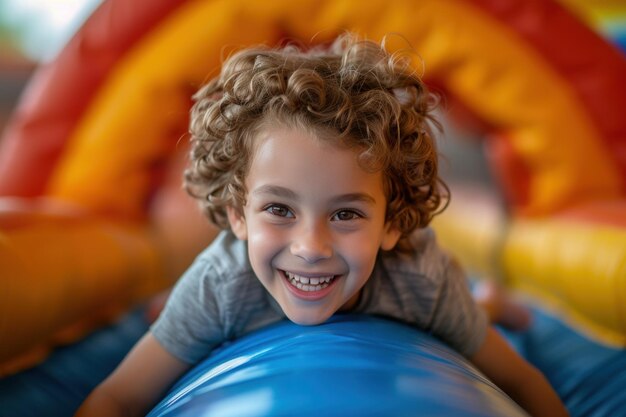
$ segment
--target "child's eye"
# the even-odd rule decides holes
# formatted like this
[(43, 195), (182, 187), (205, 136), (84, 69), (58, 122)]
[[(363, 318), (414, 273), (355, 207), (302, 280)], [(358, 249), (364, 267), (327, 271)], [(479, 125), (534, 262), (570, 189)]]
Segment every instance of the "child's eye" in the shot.
[(281, 205), (273, 204), (265, 208), (265, 212), (266, 211), (272, 215), (280, 217), (284, 217), (289, 218), (294, 217), (294, 216), (290, 209), (286, 207)]
[(362, 218), (363, 216), (355, 211), (351, 210), (340, 210), (333, 215), (332, 220), (345, 221), (356, 220), (354, 219)]

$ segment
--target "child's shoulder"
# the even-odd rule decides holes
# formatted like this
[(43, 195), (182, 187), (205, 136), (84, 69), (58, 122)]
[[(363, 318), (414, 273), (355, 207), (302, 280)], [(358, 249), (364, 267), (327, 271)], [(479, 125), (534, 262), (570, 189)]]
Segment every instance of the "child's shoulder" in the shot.
[(413, 232), (409, 238), (410, 246), (410, 250), (399, 250), (383, 253), (381, 260), (386, 270), (391, 274), (414, 275), (418, 275), (423, 276), (431, 280), (439, 280), (444, 276), (450, 262), (450, 258), (441, 248), (437, 243), (436, 234), (432, 228), (428, 227)]
[(217, 279), (229, 276), (246, 274), (252, 271), (248, 258), (247, 247), (246, 242), (236, 238), (232, 232), (226, 230), (219, 233), (212, 243), (199, 254), (194, 262), (193, 267), (204, 270), (210, 270), (214, 273), (209, 274)]

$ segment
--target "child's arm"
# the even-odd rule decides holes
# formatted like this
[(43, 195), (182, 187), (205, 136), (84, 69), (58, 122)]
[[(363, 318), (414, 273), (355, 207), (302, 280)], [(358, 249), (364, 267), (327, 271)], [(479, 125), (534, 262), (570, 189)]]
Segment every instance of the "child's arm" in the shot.
[(481, 371), (529, 413), (535, 417), (541, 416), (552, 417), (568, 416), (567, 411), (557, 395), (543, 375), (515, 352), (493, 327), (489, 327), (485, 341), (482, 346), (470, 359)]
[(92, 392), (77, 412), (76, 417), (119, 416), (137, 416), (144, 415), (163, 396), (165, 392), (190, 366), (174, 357), (163, 348), (152, 335), (149, 331), (135, 346), (113, 373)]

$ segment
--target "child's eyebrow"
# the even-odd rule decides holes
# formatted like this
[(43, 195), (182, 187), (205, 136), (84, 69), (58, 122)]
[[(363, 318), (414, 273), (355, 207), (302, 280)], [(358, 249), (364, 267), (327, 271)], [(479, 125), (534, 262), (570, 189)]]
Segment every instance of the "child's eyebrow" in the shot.
[(270, 195), (278, 197), (281, 197), (293, 200), (297, 200), (298, 198), (297, 194), (293, 191), (291, 189), (280, 186), (274, 185), (263, 185), (258, 187), (252, 191), (252, 194), (257, 195)]
[[(291, 189), (276, 185), (268, 185), (263, 185), (253, 190), (251, 194), (258, 195), (269, 195), (299, 201), (299, 195)], [(361, 202), (374, 205), (376, 204), (375, 198), (369, 194), (361, 192), (357, 192), (353, 193), (349, 193), (336, 196), (330, 200), (334, 203), (342, 203)]]
[(375, 205), (376, 201), (372, 196), (366, 193), (360, 193), (350, 193), (337, 196), (332, 199), (333, 202), (338, 203), (345, 203), (360, 202), (368, 204)]

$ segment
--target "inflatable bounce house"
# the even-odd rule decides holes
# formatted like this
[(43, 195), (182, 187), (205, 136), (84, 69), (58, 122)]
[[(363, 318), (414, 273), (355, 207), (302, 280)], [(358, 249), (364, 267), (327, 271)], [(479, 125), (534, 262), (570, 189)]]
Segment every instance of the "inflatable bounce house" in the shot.
[[(480, 145), (497, 187), (469, 186), (452, 178), (452, 205), (434, 224), (442, 243), (463, 262), (472, 275), (497, 277), (533, 302), (534, 322), (528, 332), (506, 335), (519, 351), (546, 374), (573, 416), (626, 416), (626, 125), (626, 58), (618, 43), (598, 31), (598, 16), (608, 16), (613, 24), (626, 21), (626, 7), (604, 0), (608, 14), (591, 12), (584, 1), (527, 0), (305, 0), (301, 1), (151, 0), (105, 0), (58, 55), (34, 75), (0, 143), (0, 389), (14, 391), (25, 385), (24, 375), (46, 376), (47, 390), (54, 396), (55, 383), (70, 386), (74, 370), (99, 362), (110, 371), (122, 356), (107, 359), (107, 337), (116, 332), (128, 347), (140, 336), (123, 332), (137, 314), (124, 315), (152, 295), (169, 286), (215, 234), (179, 187), (187, 150), (186, 135), (191, 93), (219, 69), (223, 55), (252, 44), (278, 44), (287, 39), (325, 43), (347, 29), (376, 40), (397, 32), (422, 56), (424, 80), (445, 95), (450, 119), (480, 138)], [(182, 379), (150, 416), (307, 416), (311, 415), (462, 416), (526, 415), (514, 403), (467, 362), (428, 335), (384, 319), (346, 315), (311, 329), (282, 322), (223, 347)], [(51, 361), (66, 361), (61, 378), (45, 374)], [(94, 359), (81, 363), (74, 348), (92, 349)], [(71, 414), (83, 398), (65, 404), (65, 415)], [(88, 392), (93, 386), (71, 388)]]

